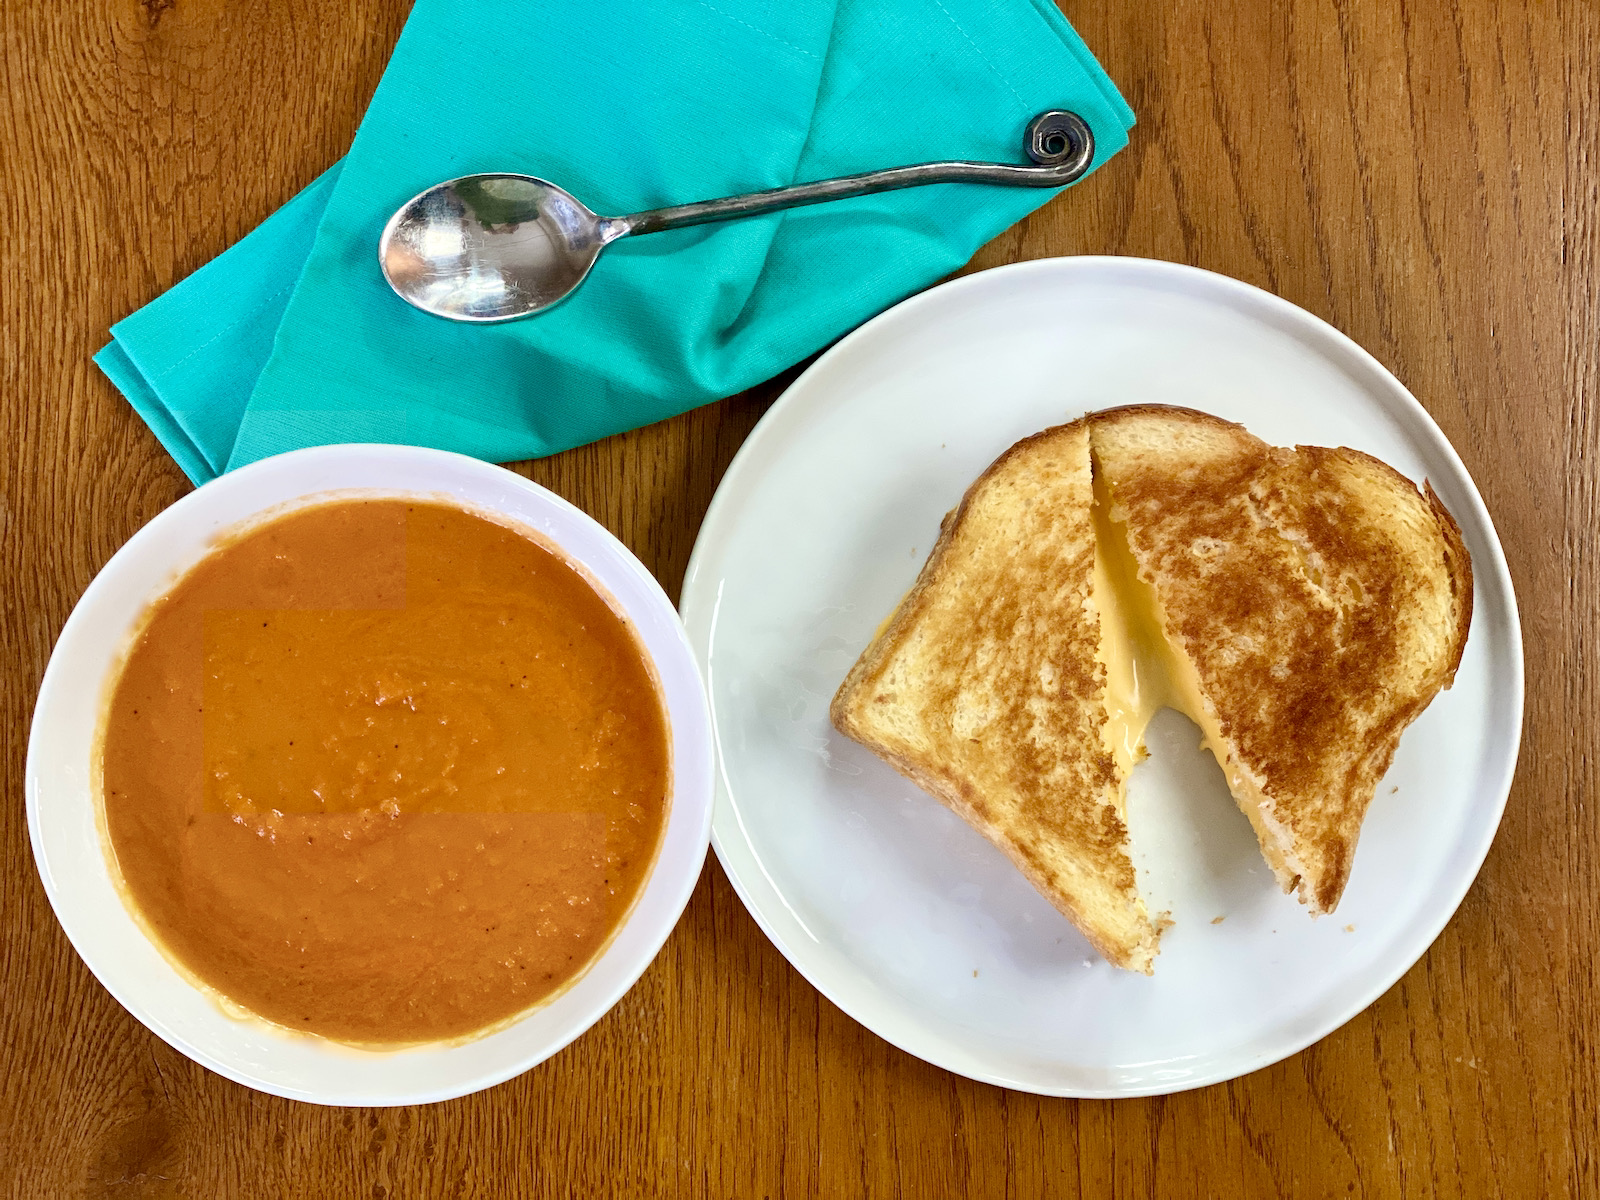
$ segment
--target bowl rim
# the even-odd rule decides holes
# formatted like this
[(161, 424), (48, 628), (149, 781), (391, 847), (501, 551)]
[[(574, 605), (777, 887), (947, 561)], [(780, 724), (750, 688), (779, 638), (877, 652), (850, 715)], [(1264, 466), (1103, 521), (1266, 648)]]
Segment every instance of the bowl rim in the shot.
[[(564, 1048), (605, 1015), (638, 980), (672, 932), (700, 877), (710, 841), (713, 789), (710, 717), (702, 676), (676, 608), (648, 569), (601, 523), (555, 493), (505, 468), (453, 452), (401, 445), (354, 443), (290, 451), (225, 474), (181, 498), (144, 525), (102, 566), (75, 605), (57, 638), (39, 686), (29, 736), (24, 786), (31, 848), (51, 908), (85, 966), (126, 1010), (175, 1050), (226, 1078), (272, 1095), (330, 1105), (380, 1106), (434, 1102), (482, 1090), (530, 1069)], [(559, 550), (631, 624), (657, 679), (670, 727), (672, 794), (652, 866), (629, 911), (582, 973), (550, 999), (473, 1037), (394, 1048), (360, 1049), (283, 1028), (259, 1018), (229, 1016), (211, 991), (180, 968), (149, 934), (121, 891), (102, 828), (94, 755), (96, 728), (83, 729), (83, 712), (102, 710), (126, 646), (148, 606), (214, 547), (219, 536), (326, 497), (361, 492), (449, 501), (530, 532)], [(96, 685), (84, 699), (84, 660), (99, 667)], [(82, 846), (86, 829), (95, 835), (92, 855)], [(74, 753), (59, 754), (62, 740), (72, 740)], [(107, 910), (107, 887), (120, 902)], [(131, 928), (140, 946), (125, 945)]]

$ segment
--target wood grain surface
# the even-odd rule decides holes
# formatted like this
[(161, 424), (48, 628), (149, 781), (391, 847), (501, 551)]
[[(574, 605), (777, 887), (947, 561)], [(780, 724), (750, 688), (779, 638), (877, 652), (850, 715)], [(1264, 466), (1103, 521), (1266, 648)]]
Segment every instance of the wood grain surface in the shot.
[[(0, 1194), (13, 1197), (850, 1196), (1600, 1196), (1600, 866), (1597, 523), (1600, 513), (1600, 13), (1590, 0), (1066, 0), (1065, 9), (1140, 114), (1130, 147), (1099, 174), (985, 247), (970, 269), (1049, 255), (1117, 252), (1190, 262), (1261, 285), (1333, 322), (1393, 369), (1438, 420), (1479, 484), (1504, 542), (1523, 612), (1529, 696), (1520, 770), (1499, 836), (1466, 902), (1427, 956), (1372, 1007), (1310, 1050), (1238, 1081), (1161, 1099), (1079, 1103), (1005, 1092), (934, 1069), (878, 1040), (822, 999), (763, 938), (713, 860), (661, 957), (610, 1015), (552, 1061), (488, 1092), (447, 1104), (392, 1110), (328, 1110), (253, 1093), (194, 1066), (141, 1027), (90, 977), (50, 913), (27, 843), (22, 777), (30, 712), (53, 639), (100, 564), (189, 485), (91, 361), (109, 325), (227, 247), (338, 156), (348, 142), (405, 16), (405, 0), (3, 0), (0, 20), (0, 400), (5, 799), (0, 835)], [(784, 380), (675, 420), (521, 468), (589, 510), (621, 536), (674, 593), (719, 474)]]

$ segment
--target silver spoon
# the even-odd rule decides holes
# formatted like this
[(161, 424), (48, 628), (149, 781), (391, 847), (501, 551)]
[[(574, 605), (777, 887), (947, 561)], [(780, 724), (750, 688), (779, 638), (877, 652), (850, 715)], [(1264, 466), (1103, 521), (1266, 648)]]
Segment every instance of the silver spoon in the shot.
[(469, 175), (435, 185), (407, 202), (387, 223), (379, 243), (379, 261), (386, 280), (400, 297), (419, 309), (452, 320), (483, 324), (504, 322), (544, 312), (566, 298), (583, 282), (602, 250), (616, 239), (926, 184), (960, 182), (1051, 188), (1072, 183), (1086, 171), (1094, 155), (1090, 127), (1075, 113), (1052, 109), (1033, 118), (1025, 132), (1025, 151), (1035, 165), (950, 161), (895, 168), (615, 217), (599, 217), (562, 188), (534, 176), (496, 173)]

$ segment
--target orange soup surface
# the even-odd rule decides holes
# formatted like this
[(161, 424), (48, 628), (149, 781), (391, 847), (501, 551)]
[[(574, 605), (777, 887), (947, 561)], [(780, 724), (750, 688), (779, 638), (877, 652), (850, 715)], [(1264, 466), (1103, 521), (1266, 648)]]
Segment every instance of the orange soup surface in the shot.
[(113, 689), (104, 725), (102, 791), (109, 842), (131, 901), (172, 958), (237, 1005), (284, 1026), (356, 1043), (411, 1043), (474, 1033), (533, 1006), (578, 975), (604, 946), (640, 891), (662, 837), (670, 787), (668, 724), (652, 671), (633, 630), (570, 562), (521, 532), (453, 506), (393, 499), (336, 500), (289, 512), (221, 544), (153, 605)]

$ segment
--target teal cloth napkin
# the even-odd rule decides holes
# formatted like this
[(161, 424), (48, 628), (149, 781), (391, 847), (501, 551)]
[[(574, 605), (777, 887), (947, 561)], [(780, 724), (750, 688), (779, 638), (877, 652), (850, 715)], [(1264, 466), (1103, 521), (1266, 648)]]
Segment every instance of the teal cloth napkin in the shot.
[(1038, 110), (1073, 108), (1093, 127), (1097, 166), (1123, 146), (1134, 115), (1050, 0), (475, 0), (418, 0), (347, 157), (231, 249), (114, 327), (98, 362), (196, 483), (276, 452), (333, 442), (384, 441), (443, 447), (497, 462), (541, 456), (668, 417), (766, 380), (883, 308), (963, 264), (981, 244), (1046, 201), (1052, 192), (945, 184), (622, 241), (609, 248), (580, 292), (560, 308), (530, 320), (489, 327), (457, 325), (410, 309), (385, 286), (376, 261), (377, 238), (390, 213), (422, 188), (475, 171), (520, 170), (555, 180), (599, 213), (615, 214), (944, 157), (1021, 162), (1021, 130)]

